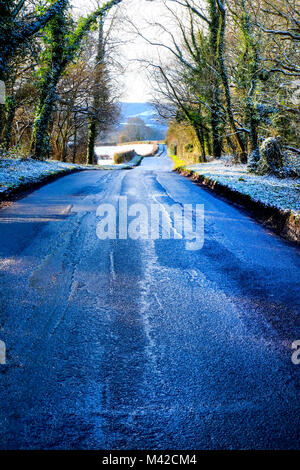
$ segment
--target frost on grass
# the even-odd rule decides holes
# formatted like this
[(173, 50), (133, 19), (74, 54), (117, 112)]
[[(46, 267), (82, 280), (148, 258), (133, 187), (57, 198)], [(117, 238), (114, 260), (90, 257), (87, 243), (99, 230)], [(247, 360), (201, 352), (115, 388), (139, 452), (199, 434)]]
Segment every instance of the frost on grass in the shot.
[(220, 160), (216, 160), (206, 163), (191, 165), (185, 167), (203, 176), (230, 188), (231, 189), (250, 196), (253, 200), (261, 202), (266, 205), (278, 208), (284, 210), (290, 210), (294, 212), (300, 212), (300, 178), (287, 178), (283, 179), (268, 175), (261, 176), (249, 173), (246, 165), (241, 164), (237, 165), (230, 164), (228, 158), (224, 158)]
[(44, 179), (45, 177), (54, 175), (68, 171), (77, 169), (112, 170), (130, 168), (138, 163), (134, 159), (126, 165), (127, 164), (113, 165), (104, 165), (99, 167), (98, 165), (84, 165), (67, 163), (51, 160), (40, 161), (28, 158), (15, 158), (0, 158), (0, 195), (8, 191), (28, 183), (35, 183)]
[(120, 153), (134, 150), (139, 156), (144, 156), (149, 154), (153, 149), (153, 144), (137, 144), (131, 143), (131, 144), (112, 146), (95, 146), (95, 152), (97, 156), (98, 165), (103, 166), (114, 165), (114, 153)]
[(28, 158), (24, 159), (20, 158), (0, 158), (0, 194), (27, 183), (34, 183), (39, 181), (46, 177), (70, 170), (84, 168), (86, 168), (86, 166), (72, 164), (55, 161), (39, 161)]

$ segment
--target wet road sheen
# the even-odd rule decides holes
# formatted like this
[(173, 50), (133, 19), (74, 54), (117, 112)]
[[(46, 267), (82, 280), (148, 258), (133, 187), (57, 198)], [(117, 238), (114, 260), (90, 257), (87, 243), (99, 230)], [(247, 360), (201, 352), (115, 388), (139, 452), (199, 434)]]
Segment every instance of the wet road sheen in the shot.
[[(299, 322), (299, 258), (297, 249), (274, 236), (239, 210), (172, 171), (172, 162), (164, 155), (145, 159), (140, 167), (130, 171), (88, 171), (67, 176), (40, 189), (0, 212), (0, 340), (5, 341), (7, 349), (7, 365), (0, 365), (0, 449), (194, 449), (299, 448), (299, 403), (300, 367), (291, 363), (292, 341), (300, 339)], [(99, 240), (96, 235), (97, 209), (102, 202), (116, 204), (120, 196), (127, 196), (129, 204), (139, 202), (149, 206), (154, 202), (167, 206), (177, 203), (205, 204), (205, 243), (200, 251), (186, 251), (184, 240)]]

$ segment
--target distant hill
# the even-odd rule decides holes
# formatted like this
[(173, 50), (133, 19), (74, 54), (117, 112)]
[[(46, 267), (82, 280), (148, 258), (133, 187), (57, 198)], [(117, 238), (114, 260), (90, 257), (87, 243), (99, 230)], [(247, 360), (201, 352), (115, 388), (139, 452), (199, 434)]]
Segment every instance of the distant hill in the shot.
[(150, 103), (144, 102), (146, 103), (139, 103), (141, 102), (135, 103), (123, 102), (120, 103), (121, 107), (121, 120), (120, 125), (124, 125), (130, 117), (138, 117), (144, 120), (147, 125), (151, 127), (160, 129), (161, 131), (166, 132), (167, 126), (158, 121), (158, 116), (156, 112)]
[(167, 125), (163, 123), (158, 120), (159, 116), (149, 102), (142, 103), (140, 102), (120, 102), (121, 110), (121, 115), (118, 124), (108, 133), (104, 136), (98, 137), (98, 143), (111, 143), (119, 141), (119, 137), (123, 129), (129, 118), (137, 117), (143, 120), (147, 126), (154, 130), (153, 134), (155, 135), (154, 139), (164, 139), (166, 135), (167, 131)]

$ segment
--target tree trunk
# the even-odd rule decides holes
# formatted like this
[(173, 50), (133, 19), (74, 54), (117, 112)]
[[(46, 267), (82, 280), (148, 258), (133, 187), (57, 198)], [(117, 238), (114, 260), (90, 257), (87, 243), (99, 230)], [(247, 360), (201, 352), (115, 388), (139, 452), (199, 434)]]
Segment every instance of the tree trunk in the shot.
[[(206, 130), (204, 133), (204, 138), (206, 146), (207, 152), (208, 155), (212, 155), (212, 149), (211, 144), (209, 131)], [(215, 158), (217, 158), (216, 156)]]
[[(217, 159), (221, 157), (222, 151), (222, 137), (220, 134), (221, 122), (218, 114), (220, 109), (220, 104), (219, 99), (215, 97), (216, 98), (212, 98), (211, 111), (210, 120), (212, 140), (212, 149), (213, 157)], [(214, 91), (217, 92), (217, 90)]]
[(94, 83), (93, 96), (93, 110), (88, 120), (89, 122), (89, 127), (87, 147), (87, 164), (94, 164), (95, 156), (95, 147), (98, 130), (98, 116), (100, 109), (100, 94), (101, 92), (99, 88), (100, 87), (103, 64), (103, 62), (105, 55), (105, 49), (103, 31), (104, 17), (100, 16), (99, 22), (98, 33), (98, 38), (97, 51), (95, 71)]
[(48, 86), (46, 83), (46, 90), (41, 92), (40, 102), (37, 109), (34, 124), (32, 136), (32, 142), (31, 149), (33, 154), (33, 158), (38, 159), (45, 159), (49, 152), (49, 139), (48, 130), (51, 117), (56, 96), (56, 87), (58, 80), (53, 79)]
[(73, 147), (72, 158), (72, 162), (74, 163), (76, 162), (77, 146), (77, 125), (76, 114), (74, 117), (74, 134)]
[(92, 117), (91, 117), (87, 120), (89, 121), (88, 128), (88, 133), (87, 154), (87, 164), (95, 164), (95, 143), (97, 135), (97, 129), (96, 120)]
[(250, 79), (249, 88), (246, 99), (247, 106), (246, 113), (246, 117), (250, 130), (250, 151), (252, 155), (254, 155), (258, 162), (259, 158), (258, 122), (257, 113), (253, 99), (255, 95), (257, 88), (258, 74), (260, 62), (258, 49), (255, 38), (253, 37), (249, 14), (244, 0), (242, 0), (242, 6), (244, 14), (242, 20), (242, 24), (241, 28), (244, 36), (244, 39), (247, 49), (251, 51), (251, 54), (247, 61), (249, 64)]
[(206, 160), (206, 153), (205, 146), (204, 133), (202, 128), (201, 127), (197, 127), (195, 130), (197, 137), (198, 140), (200, 144), (201, 152), (200, 162), (205, 162)]
[(225, 101), (227, 114), (230, 126), (236, 143), (237, 149), (237, 153), (239, 157), (242, 162), (247, 162), (247, 154), (245, 149), (245, 145), (243, 141), (239, 131), (236, 125), (233, 113), (232, 106), (231, 96), (229, 84), (229, 80), (225, 63), (224, 55), (225, 43), (226, 14), (226, 13), (224, 0), (217, 0), (218, 4), (219, 14), (219, 25), (217, 45), (217, 54), (219, 69), (220, 74), (224, 90), (225, 96)]
[(7, 99), (7, 113), (6, 122), (3, 139), (5, 148), (7, 150), (9, 150), (11, 144), (12, 130), (16, 109), (16, 101), (14, 96), (9, 96)]
[(51, 50), (49, 50), (49, 58), (47, 62), (47, 68), (41, 80), (41, 85), (39, 96), (39, 100), (35, 115), (34, 125), (32, 135), (32, 142), (31, 149), (33, 154), (33, 158), (38, 159), (45, 159), (49, 153), (49, 136), (48, 132), (53, 110), (54, 104), (56, 100), (56, 88), (60, 78), (67, 64), (64, 56), (66, 45), (65, 38), (67, 21), (65, 14), (65, 9), (62, 9), (56, 17), (52, 21), (49, 26), (49, 33), (51, 37), (52, 45)]
[[(210, 106), (211, 110), (210, 117), (211, 132), (212, 138), (212, 150), (214, 158), (220, 158), (222, 151), (222, 141), (221, 128), (222, 124), (220, 116), (220, 111), (221, 107), (220, 100), (220, 79), (217, 73), (214, 75), (214, 81), (210, 95)], [(216, 4), (216, 0), (208, 0), (210, 22), (209, 27), (209, 37), (210, 51), (213, 69), (217, 70), (217, 52), (216, 47), (218, 36), (219, 15)]]

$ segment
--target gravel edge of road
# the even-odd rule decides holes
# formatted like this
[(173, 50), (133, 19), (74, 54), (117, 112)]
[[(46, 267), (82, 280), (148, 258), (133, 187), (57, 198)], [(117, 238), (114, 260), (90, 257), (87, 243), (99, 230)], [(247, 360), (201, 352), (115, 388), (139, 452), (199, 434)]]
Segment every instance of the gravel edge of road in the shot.
[(188, 178), (195, 183), (200, 185), (223, 197), (227, 200), (245, 208), (253, 218), (282, 237), (296, 244), (300, 245), (300, 217), (292, 211), (286, 211), (263, 203), (255, 200), (248, 195), (232, 189), (206, 176), (200, 174), (184, 167), (177, 167), (174, 171), (179, 173)]

